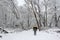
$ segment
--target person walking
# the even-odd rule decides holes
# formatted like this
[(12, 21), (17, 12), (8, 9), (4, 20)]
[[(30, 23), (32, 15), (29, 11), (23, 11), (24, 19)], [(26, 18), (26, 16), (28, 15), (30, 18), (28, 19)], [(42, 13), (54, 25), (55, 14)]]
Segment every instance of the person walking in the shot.
[(36, 35), (37, 27), (33, 27), (34, 35)]

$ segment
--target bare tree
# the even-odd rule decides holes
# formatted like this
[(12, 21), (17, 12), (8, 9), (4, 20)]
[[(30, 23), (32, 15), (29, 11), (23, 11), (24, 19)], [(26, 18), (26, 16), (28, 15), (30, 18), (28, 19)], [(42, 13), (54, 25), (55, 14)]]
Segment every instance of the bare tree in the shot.
[(45, 11), (45, 15), (44, 19), (46, 19), (45, 22), (45, 26), (49, 25), (47, 23), (47, 15), (48, 3), (49, 0), (44, 0)]
[(53, 4), (54, 8), (54, 12), (55, 18), (54, 19), (56, 28), (58, 25), (58, 23), (57, 12), (56, 0), (53, 1), (54, 5)]
[(18, 20), (20, 18), (19, 15), (18, 9), (17, 8), (14, 2), (14, 0), (11, 0), (11, 5), (12, 3), (13, 7), (12, 11)]
[(56, 15), (53, 15), (49, 24), (49, 27), (51, 27), (53, 22), (54, 22), (54, 16)]
[[(37, 7), (36, 9), (38, 10), (35, 12), (37, 12), (39, 19), (39, 26), (42, 27), (41, 20), (42, 16), (40, 12), (41, 12), (40, 5), (40, 0), (37, 0), (37, 5), (36, 3)], [(38, 8), (39, 9), (37, 9), (37, 8)]]
[(7, 25), (7, 14), (5, 14), (5, 28)]
[(28, 13), (27, 20), (27, 24), (29, 30), (30, 25), (31, 27), (30, 17)]
[(60, 15), (58, 18), (58, 22), (60, 19)]
[(24, 26), (24, 22), (22, 22), (24, 21), (20, 22), (20, 24), (23, 30), (25, 30)]
[[(50, 24), (52, 24), (54, 22), (54, 26), (58, 26), (58, 18), (57, 13), (58, 15), (57, 10), (58, 12), (57, 7), (59, 7), (55, 5), (57, 5), (56, 0), (51, 0), (51, 5), (53, 6), (49, 9), (51, 10), (53, 15), (52, 16)], [(55, 21), (53, 21), (53, 20), (54, 20)]]
[[(39, 0), (25, 0), (25, 1), (28, 5), (30, 8), (31, 10), (32, 8), (32, 11), (36, 20), (37, 25), (40, 31), (41, 24), (41, 20), (40, 13), (40, 9)], [(38, 18), (39, 18), (39, 19), (38, 20)]]

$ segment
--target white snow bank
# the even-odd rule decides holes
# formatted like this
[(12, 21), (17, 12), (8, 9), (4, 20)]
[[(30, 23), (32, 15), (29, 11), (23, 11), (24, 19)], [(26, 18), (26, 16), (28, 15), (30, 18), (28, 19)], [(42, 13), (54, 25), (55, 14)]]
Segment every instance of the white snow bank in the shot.
[(47, 30), (43, 31), (45, 30), (38, 32), (40, 31), (37, 31), (37, 35), (35, 36), (34, 36), (32, 28), (31, 30), (21, 32), (15, 33), (10, 34), (12, 33), (9, 34), (3, 34), (1, 39), (0, 37), (0, 40), (60, 40), (60, 36), (59, 33), (55, 33), (57, 32), (53, 31), (57, 29), (51, 29)]

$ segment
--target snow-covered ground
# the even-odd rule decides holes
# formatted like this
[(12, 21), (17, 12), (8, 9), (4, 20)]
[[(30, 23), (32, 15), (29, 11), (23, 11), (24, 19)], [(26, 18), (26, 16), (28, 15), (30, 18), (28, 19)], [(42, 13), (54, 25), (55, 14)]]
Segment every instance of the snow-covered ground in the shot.
[(59, 31), (60, 31), (60, 29), (56, 28), (57, 29), (54, 28), (50, 29), (39, 31), (37, 29), (37, 35), (35, 37), (32, 29), (27, 31), (18, 32), (16, 33), (17, 32), (13, 33), (5, 34), (1, 34), (0, 35), (2, 35), (2, 39), (1, 37), (0, 40), (60, 40), (60, 33), (56, 32)]

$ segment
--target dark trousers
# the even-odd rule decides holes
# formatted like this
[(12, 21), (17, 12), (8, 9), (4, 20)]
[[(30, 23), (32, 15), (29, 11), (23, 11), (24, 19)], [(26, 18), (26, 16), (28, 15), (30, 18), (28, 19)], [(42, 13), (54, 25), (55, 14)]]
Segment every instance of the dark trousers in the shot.
[(36, 31), (34, 31), (34, 35), (36, 35)]

